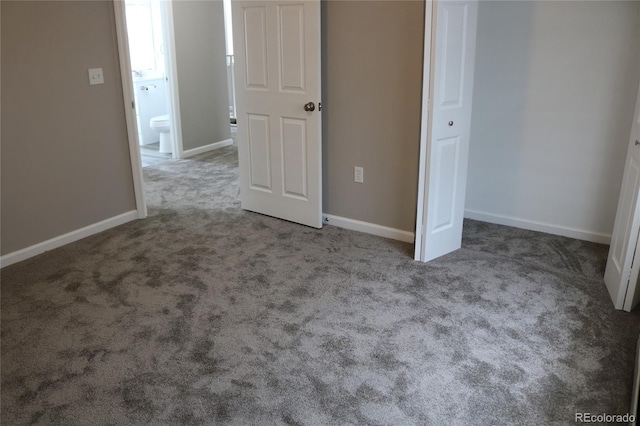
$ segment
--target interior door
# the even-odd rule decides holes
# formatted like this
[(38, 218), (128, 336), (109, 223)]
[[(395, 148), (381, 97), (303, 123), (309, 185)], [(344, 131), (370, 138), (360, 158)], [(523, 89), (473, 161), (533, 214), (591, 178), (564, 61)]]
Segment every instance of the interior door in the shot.
[(640, 291), (636, 291), (639, 271), (640, 271), (640, 254), (637, 249), (640, 225), (640, 89), (639, 88), (624, 171), (623, 179), (605, 273), (605, 283), (616, 309), (623, 309), (630, 312), (640, 301)]
[(473, 0), (437, 0), (433, 5), (431, 66), (429, 116), (423, 118), (423, 129), (425, 141), (421, 149), (426, 150), (426, 159), (420, 173), (423, 197), (418, 209), (418, 226), (416, 232), (416, 258), (423, 261), (429, 261), (461, 247), (468, 158), (477, 17), (477, 2)]
[(318, 228), (322, 227), (321, 184), (321, 163), (320, 0), (289, 1), (285, 0), (239, 1), (233, 0), (232, 5), (237, 114), (239, 163), (240, 169), (241, 204), (244, 209), (280, 218)]

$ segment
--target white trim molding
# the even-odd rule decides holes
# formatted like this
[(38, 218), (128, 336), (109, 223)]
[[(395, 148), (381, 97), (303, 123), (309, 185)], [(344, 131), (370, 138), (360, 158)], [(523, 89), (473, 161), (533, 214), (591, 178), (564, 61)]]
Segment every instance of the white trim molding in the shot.
[(563, 226), (534, 221), (473, 210), (465, 210), (465, 218), (501, 225), (510, 226), (523, 229), (551, 234), (556, 235), (603, 244), (610, 244), (611, 239), (611, 235), (607, 234), (584, 230)]
[(167, 75), (168, 94), (167, 103), (169, 115), (171, 121), (172, 155), (172, 159), (180, 159), (184, 158), (183, 148), (182, 129), (179, 88), (178, 83), (178, 71), (176, 55), (175, 34), (173, 8), (173, 1), (162, 1), (163, 37), (163, 42), (165, 47), (165, 71)]
[(113, 0), (114, 8), (118, 54), (120, 65), (125, 115), (131, 165), (136, 206), (138, 213), (138, 218), (145, 218), (147, 215), (147, 210), (143, 188), (143, 178), (137, 124), (136, 111), (134, 106), (135, 98), (133, 88), (133, 79), (131, 71), (130, 58), (126, 22), (125, 4), (123, 0)]
[(199, 147), (183, 151), (182, 154), (182, 158), (188, 158), (214, 150), (234, 144), (232, 139), (227, 139), (225, 140), (213, 143)]
[(332, 215), (323, 213), (323, 224), (336, 226), (342, 228), (361, 232), (392, 239), (410, 243), (414, 243), (414, 233), (371, 223), (356, 220)]
[(116, 216), (79, 229), (59, 236), (17, 251), (5, 255), (0, 257), (0, 268), (2, 268), (27, 259), (48, 251), (52, 250), (87, 237), (104, 231), (134, 220), (138, 219), (139, 215), (137, 210), (133, 210)]

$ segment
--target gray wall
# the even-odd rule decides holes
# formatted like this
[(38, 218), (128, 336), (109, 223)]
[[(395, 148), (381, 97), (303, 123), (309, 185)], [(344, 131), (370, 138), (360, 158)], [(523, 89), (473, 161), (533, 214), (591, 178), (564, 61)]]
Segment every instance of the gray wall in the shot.
[(529, 1), (525, 2), (481, 1), (479, 11), (474, 96), (466, 209), (489, 214), (489, 220), (500, 216), (607, 235), (612, 231), (639, 79), (640, 2), (571, 2)]
[(222, 1), (190, 1), (184, 0), (173, 2), (173, 8), (180, 109), (182, 126), (183, 149), (187, 150), (225, 140), (230, 138), (229, 108), (226, 63), (224, 13)]
[[(135, 209), (135, 204), (116, 40), (113, 3), (109, 1), (62, 2), (2, 1), (1, 6), (1, 153), (1, 254), (6, 254)], [(100, 67), (104, 70), (105, 85), (89, 86), (87, 69)]]
[[(323, 3), (323, 143), (323, 209), (326, 213), (408, 231), (414, 231), (417, 186), (423, 47), (424, 3), (417, 1), (328, 1)], [(364, 166), (364, 184), (353, 183), (354, 166)]]

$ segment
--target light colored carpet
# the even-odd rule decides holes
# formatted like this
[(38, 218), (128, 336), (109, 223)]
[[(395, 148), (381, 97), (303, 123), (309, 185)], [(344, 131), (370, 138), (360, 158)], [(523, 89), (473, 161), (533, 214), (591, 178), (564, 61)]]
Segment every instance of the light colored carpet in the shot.
[(575, 412), (624, 413), (628, 410), (639, 315), (614, 311), (601, 278), (608, 247), (589, 243), (467, 220), (462, 249), (426, 265), (411, 261), (412, 245), (328, 226), (318, 230), (239, 210), (236, 151), (233, 145), (193, 160), (173, 161), (144, 169), (150, 216), (3, 269), (2, 277), (1, 423), (72, 424), (431, 424), (435, 425), (542, 424), (573, 424)]

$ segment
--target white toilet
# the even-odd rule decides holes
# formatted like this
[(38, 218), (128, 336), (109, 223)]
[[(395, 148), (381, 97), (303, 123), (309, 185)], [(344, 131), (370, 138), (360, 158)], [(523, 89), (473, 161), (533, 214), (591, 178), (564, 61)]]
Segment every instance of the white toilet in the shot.
[(172, 153), (171, 143), (169, 135), (170, 131), (170, 122), (169, 115), (165, 114), (151, 118), (149, 126), (160, 134), (159, 145), (159, 153)]

